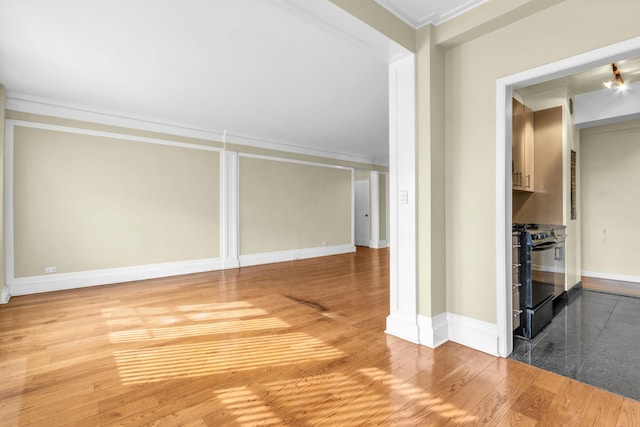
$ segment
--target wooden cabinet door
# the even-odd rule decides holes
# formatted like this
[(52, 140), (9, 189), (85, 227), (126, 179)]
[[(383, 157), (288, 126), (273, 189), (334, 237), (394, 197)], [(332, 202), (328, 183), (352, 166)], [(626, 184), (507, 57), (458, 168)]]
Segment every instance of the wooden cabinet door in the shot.
[(524, 124), (523, 143), (524, 147), (523, 150), (524, 154), (523, 167), (523, 175), (522, 184), (523, 190), (534, 192), (534, 115), (533, 111), (529, 108), (525, 106), (524, 109)]
[(519, 102), (514, 98), (512, 102), (513, 111), (512, 134), (512, 185), (513, 189), (521, 190), (523, 186), (524, 158), (525, 151), (524, 148), (524, 122), (525, 118), (524, 109), (524, 105)]
[(513, 111), (512, 134), (512, 187), (514, 190), (534, 192), (534, 114), (532, 110), (525, 106), (515, 99), (512, 102)]

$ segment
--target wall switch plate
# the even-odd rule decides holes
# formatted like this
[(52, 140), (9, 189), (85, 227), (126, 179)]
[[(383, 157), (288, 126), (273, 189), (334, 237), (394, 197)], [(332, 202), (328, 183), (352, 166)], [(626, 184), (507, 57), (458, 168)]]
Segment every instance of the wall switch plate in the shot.
[(400, 204), (408, 204), (408, 191), (404, 190), (400, 191)]
[(45, 267), (45, 273), (55, 273), (57, 269), (56, 267)]

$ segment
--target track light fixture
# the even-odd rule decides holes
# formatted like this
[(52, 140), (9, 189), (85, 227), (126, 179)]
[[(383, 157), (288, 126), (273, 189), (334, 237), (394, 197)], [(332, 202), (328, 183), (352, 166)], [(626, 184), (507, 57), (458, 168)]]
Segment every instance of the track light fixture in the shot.
[(617, 84), (619, 90), (624, 90), (625, 86), (624, 81), (618, 68), (616, 64), (617, 63), (612, 63), (611, 66), (613, 76), (612, 80), (603, 83), (608, 88), (612, 88), (614, 84)]

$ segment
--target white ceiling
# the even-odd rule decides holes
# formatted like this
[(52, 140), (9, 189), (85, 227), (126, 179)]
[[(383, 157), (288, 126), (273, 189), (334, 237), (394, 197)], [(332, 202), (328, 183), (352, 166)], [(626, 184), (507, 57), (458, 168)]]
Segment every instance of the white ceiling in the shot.
[(418, 28), (427, 24), (438, 25), (463, 13), (483, 3), (488, 0), (374, 0), (379, 4), (413, 27)]
[(229, 136), (229, 141), (243, 141), (271, 147), (383, 164), (388, 163), (388, 62), (397, 49), (383, 43), (369, 43), (364, 25), (328, 1), (308, 0), (303, 3), (287, 0), (56, 0), (0, 0), (0, 83), (5, 85), (9, 97), (23, 98), (90, 111), (134, 118)]

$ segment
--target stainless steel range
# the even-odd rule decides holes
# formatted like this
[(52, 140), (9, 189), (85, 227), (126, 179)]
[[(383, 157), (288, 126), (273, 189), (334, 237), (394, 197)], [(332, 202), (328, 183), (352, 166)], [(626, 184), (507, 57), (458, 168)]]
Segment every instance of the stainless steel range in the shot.
[(533, 338), (553, 317), (553, 299), (564, 292), (565, 262), (564, 253), (565, 225), (513, 224), (513, 230), (518, 233), (519, 244), (517, 265), (519, 266), (520, 302), (520, 326), (514, 330), (514, 335), (529, 339)]

